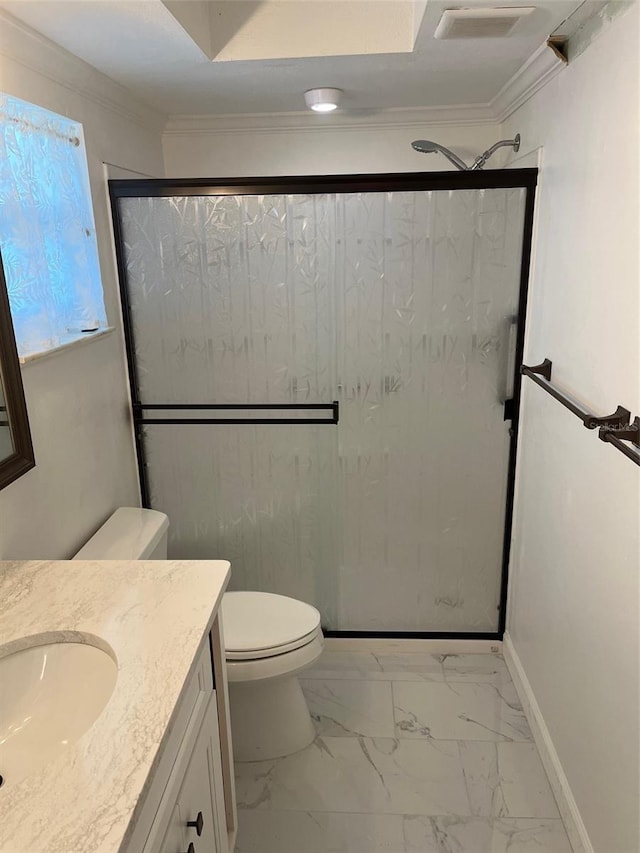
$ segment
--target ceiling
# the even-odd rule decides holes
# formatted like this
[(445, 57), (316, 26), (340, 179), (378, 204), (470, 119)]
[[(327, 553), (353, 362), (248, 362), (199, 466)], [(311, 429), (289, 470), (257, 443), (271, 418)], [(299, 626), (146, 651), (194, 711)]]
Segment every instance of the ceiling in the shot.
[[(133, 3), (126, 0), (6, 0), (0, 7), (131, 90), (135, 95), (163, 113), (181, 115), (305, 112), (304, 90), (320, 86), (343, 88), (345, 111), (374, 112), (387, 109), (487, 104), (553, 31), (582, 4), (582, 0), (469, 0), (459, 3), (454, 0), (392, 0), (398, 10), (398, 21), (407, 19), (406, 8), (412, 6), (414, 48), (374, 11), (379, 0), (365, 0), (356, 5), (369, 7), (365, 23), (345, 24), (340, 17), (340, 3), (347, 7), (355, 0), (261, 0), (229, 0), (208, 4), (208, 0), (139, 0)], [(506, 6), (536, 6), (535, 11), (520, 21), (511, 35), (504, 38), (437, 40), (432, 36), (445, 8)], [(259, 48), (263, 55), (281, 55), (287, 44), (275, 43), (278, 27), (260, 23), (267, 4), (298, 6), (289, 42), (295, 58), (237, 59)], [(325, 34), (334, 20), (337, 37), (336, 53), (353, 49), (350, 55), (308, 56), (310, 40), (321, 27), (310, 24), (315, 15)], [(228, 27), (206, 27), (204, 21), (227, 6), (236, 18)], [(362, 33), (363, 50), (343, 37), (347, 26)]]

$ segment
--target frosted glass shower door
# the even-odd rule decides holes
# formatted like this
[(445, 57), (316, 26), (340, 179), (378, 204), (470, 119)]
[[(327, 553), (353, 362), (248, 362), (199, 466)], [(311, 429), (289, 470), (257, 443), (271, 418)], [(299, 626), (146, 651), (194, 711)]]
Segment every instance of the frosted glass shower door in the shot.
[[(118, 199), (133, 347), (131, 362), (138, 399), (144, 404), (340, 404), (339, 424), (145, 424), (141, 442), (151, 504), (171, 517), (170, 554), (177, 558), (228, 558), (233, 562), (232, 588), (268, 590), (300, 598), (319, 606), (326, 629), (366, 632), (496, 632), (498, 623), (510, 438), (504, 408), (513, 375), (526, 189), (504, 189), (131, 197)], [(286, 415), (303, 421), (317, 413), (300, 409)]]
[[(227, 558), (233, 563), (232, 588), (277, 592), (316, 603), (334, 621), (334, 587), (339, 565), (336, 528), (337, 432), (332, 424), (307, 424), (303, 421), (327, 411), (250, 409), (252, 404), (331, 404), (335, 397), (336, 324), (332, 282), (332, 212), (314, 196), (278, 196), (127, 198), (120, 201), (121, 226), (126, 246), (127, 283), (139, 398), (146, 404), (214, 403), (248, 407), (218, 411), (215, 418), (296, 418), (300, 424), (217, 424), (145, 425), (143, 443), (151, 506), (170, 515), (170, 555), (187, 558)], [(210, 417), (213, 412), (199, 412), (191, 417)]]
[(344, 546), (338, 586), (338, 623), (353, 630), (473, 632), (497, 631), (511, 423), (504, 420), (504, 401), (511, 393), (508, 374), (513, 372), (525, 198), (524, 189), (344, 194), (338, 199), (336, 277), (339, 324), (339, 375), (341, 414), (339, 429), (340, 479)]

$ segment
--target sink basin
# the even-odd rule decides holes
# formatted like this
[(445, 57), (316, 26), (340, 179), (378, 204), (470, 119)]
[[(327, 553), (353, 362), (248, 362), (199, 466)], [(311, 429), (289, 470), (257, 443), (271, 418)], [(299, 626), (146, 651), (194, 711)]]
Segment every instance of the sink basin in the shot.
[(117, 664), (112, 656), (96, 646), (74, 642), (57, 642), (45, 644), (36, 644), (4, 656), (0, 648), (0, 773), (6, 786), (15, 783), (49, 762), (81, 737), (93, 724), (106, 706), (115, 686), (117, 675)]

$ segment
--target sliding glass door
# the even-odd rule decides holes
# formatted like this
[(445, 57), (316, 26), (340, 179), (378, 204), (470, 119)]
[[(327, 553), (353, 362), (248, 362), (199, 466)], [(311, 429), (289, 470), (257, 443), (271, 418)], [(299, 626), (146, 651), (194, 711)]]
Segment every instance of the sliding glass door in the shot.
[(307, 186), (232, 187), (172, 186), (176, 181), (113, 182), (112, 187), (142, 478), (146, 503), (169, 514), (171, 557), (231, 559), (234, 588), (274, 591), (317, 604), (329, 631), (493, 634), (498, 632), (510, 474), (514, 452), (513, 419), (519, 385), (515, 368), (523, 327), (518, 322), (535, 173), (513, 173), (512, 185), (479, 187), (429, 188), (429, 175), (389, 180), (389, 189), (358, 189), (357, 178), (341, 187)]

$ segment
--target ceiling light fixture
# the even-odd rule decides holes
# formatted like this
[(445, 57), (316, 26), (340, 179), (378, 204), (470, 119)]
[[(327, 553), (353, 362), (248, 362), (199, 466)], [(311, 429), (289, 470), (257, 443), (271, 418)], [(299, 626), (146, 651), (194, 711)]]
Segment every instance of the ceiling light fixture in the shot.
[(317, 112), (330, 112), (336, 109), (340, 102), (343, 90), (335, 88), (316, 88), (305, 91), (305, 100), (308, 107)]

